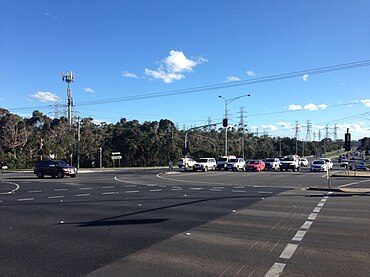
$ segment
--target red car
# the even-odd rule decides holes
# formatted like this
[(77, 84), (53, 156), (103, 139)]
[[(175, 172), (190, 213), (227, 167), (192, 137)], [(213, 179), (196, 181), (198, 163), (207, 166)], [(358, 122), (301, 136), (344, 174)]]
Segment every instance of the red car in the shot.
[(246, 171), (263, 171), (265, 168), (265, 163), (261, 160), (250, 160), (248, 164), (246, 166)]

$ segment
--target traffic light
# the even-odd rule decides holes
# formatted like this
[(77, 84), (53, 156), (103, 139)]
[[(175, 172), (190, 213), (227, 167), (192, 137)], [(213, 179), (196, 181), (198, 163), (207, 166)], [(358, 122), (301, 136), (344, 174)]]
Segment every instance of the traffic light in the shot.
[(223, 120), (223, 127), (227, 127), (228, 125), (228, 119), (226, 118), (224, 119)]
[(187, 155), (188, 151), (188, 148), (184, 147), (183, 149), (182, 147), (182, 153), (183, 155)]
[(350, 151), (351, 149), (351, 134), (350, 134), (348, 129), (347, 128), (347, 133), (345, 135), (345, 144), (344, 142), (345, 151)]

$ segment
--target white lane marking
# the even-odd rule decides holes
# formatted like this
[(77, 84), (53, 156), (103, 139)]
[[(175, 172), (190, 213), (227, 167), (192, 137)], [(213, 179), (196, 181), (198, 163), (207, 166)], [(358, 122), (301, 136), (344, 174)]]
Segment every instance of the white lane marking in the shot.
[(83, 187), (85, 188), (80, 188), (80, 190), (91, 190), (93, 188), (89, 187)]
[(267, 191), (258, 191), (258, 194), (273, 194), (273, 192)]
[(126, 191), (126, 193), (138, 193), (140, 191), (136, 190), (134, 191)]
[(168, 187), (165, 185), (159, 185), (159, 187), (164, 188)]
[(323, 207), (325, 205), (323, 204), (325, 203), (321, 202), (317, 204), (317, 207)]
[(181, 188), (173, 188), (170, 190), (175, 191), (184, 190)]
[(133, 187), (137, 187), (137, 185), (127, 185), (124, 187), (128, 188)]
[(51, 197), (47, 197), (50, 199), (64, 198), (64, 196), (49, 196)]
[(217, 189), (208, 189), (211, 191), (221, 192), (223, 190)]
[(307, 229), (308, 230), (311, 226), (313, 222), (314, 221), (305, 221), (305, 223), (299, 228), (302, 229)]
[(117, 194), (117, 192), (103, 192), (102, 195), (108, 195)]
[[(304, 223), (300, 228), (292, 239), (292, 241), (297, 243), (288, 243), (287, 245), (281, 254), (279, 258), (288, 260), (292, 257), (296, 250), (300, 242), (301, 242), (308, 230), (311, 226), (313, 222), (316, 218), (320, 209), (322, 208), (317, 205)], [(265, 275), (269, 277), (274, 276), (280, 276), (282, 273), (286, 265), (286, 263), (279, 263), (275, 262), (275, 263)], [(319, 203), (324, 204), (333, 192), (328, 192), (322, 199)]]
[(103, 186), (102, 188), (104, 189), (113, 188), (115, 187), (113, 186)]
[(191, 190), (203, 190), (203, 188), (193, 187), (195, 188), (188, 188)]
[(70, 189), (62, 188), (60, 189), (54, 189), (55, 192), (60, 191), (67, 191)]
[(13, 182), (6, 182), (4, 183), (10, 184), (15, 186), (16, 188), (12, 190), (7, 192), (1, 193), (0, 194), (12, 194), (16, 191), (19, 190), (20, 186), (17, 184)]
[(150, 190), (150, 192), (161, 192), (163, 190), (161, 189), (154, 189)]
[(244, 186), (236, 186), (233, 188), (237, 189), (241, 189), (246, 187)]
[(307, 232), (308, 231), (304, 231), (298, 230), (296, 234), (293, 238), (292, 240), (295, 241), (302, 241), (303, 238)]
[(340, 188), (346, 187), (350, 186), (355, 185), (360, 183), (369, 182), (369, 179), (365, 179), (367, 180), (364, 180), (356, 182), (345, 184), (338, 187)]
[(275, 263), (271, 268), (265, 275), (265, 277), (276, 277), (281, 275), (286, 265), (287, 264), (281, 263)]
[(76, 197), (82, 197), (89, 196), (92, 194), (77, 194)]
[(246, 193), (246, 191), (244, 190), (232, 190), (232, 192), (237, 193)]
[(33, 198), (24, 198), (20, 199), (17, 199), (17, 201), (31, 201), (35, 199)]
[(28, 193), (39, 193), (43, 191), (41, 190), (35, 190), (31, 191), (28, 191)]
[(296, 244), (288, 243), (286, 247), (280, 256), (280, 258), (286, 259), (290, 259), (296, 250), (298, 246), (298, 244)]
[(311, 213), (307, 219), (310, 220), (315, 220), (317, 216), (317, 213)]

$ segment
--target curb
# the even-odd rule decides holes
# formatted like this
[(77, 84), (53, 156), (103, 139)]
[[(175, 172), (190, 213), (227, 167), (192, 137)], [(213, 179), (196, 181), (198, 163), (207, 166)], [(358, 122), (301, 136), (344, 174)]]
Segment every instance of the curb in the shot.
[(352, 193), (370, 193), (370, 188), (322, 188), (314, 187), (310, 187), (305, 190), (320, 191), (331, 191), (335, 192)]

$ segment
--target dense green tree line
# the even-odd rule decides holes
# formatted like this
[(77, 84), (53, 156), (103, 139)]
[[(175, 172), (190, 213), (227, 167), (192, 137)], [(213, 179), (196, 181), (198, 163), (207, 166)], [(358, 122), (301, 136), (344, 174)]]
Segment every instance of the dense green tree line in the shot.
[[(113, 162), (111, 158), (112, 152), (121, 152), (122, 158), (120, 162), (120, 166), (151, 166), (166, 165), (170, 161), (175, 161), (182, 157), (182, 149), (184, 145), (185, 130), (179, 130), (170, 120), (148, 121), (141, 123), (136, 120), (128, 121), (124, 118), (114, 124), (96, 124), (92, 118), (84, 118), (70, 126), (66, 117), (51, 118), (38, 111), (34, 111), (31, 118), (24, 118), (0, 108), (0, 163), (11, 168), (31, 168), (36, 160), (54, 158), (63, 160), (76, 165), (78, 151), (80, 155), (79, 163), (81, 167), (98, 167), (100, 163), (100, 147), (103, 167), (113, 167)], [(263, 158), (290, 154), (309, 155), (328, 152), (342, 147), (342, 143), (334, 143), (329, 139), (325, 139), (320, 142), (301, 142), (289, 137), (279, 138), (266, 136), (258, 137), (248, 133), (241, 129), (230, 128), (228, 132), (228, 153), (247, 158)], [(189, 143), (189, 155), (195, 159), (207, 156), (215, 157), (222, 156), (224, 152), (224, 128), (203, 127), (205, 128), (195, 128), (188, 132), (187, 139)]]

